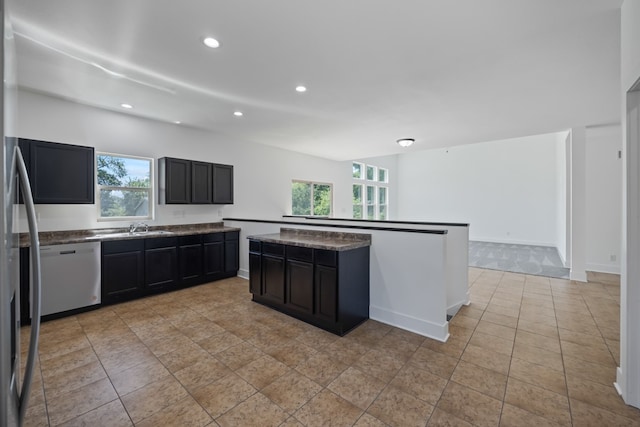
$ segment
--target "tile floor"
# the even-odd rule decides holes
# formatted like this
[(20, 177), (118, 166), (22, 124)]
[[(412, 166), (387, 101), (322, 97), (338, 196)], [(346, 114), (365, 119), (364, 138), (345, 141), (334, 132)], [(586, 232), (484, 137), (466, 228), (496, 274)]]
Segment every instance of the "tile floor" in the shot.
[(29, 426), (308, 426), (548, 426), (552, 425), (597, 426), (640, 425), (640, 410), (625, 405), (613, 389), (619, 344), (619, 286), (596, 283), (577, 284), (564, 280), (470, 268), (472, 303), (450, 321), (451, 338), (444, 344), (370, 320), (342, 339), (251, 302), (247, 281), (236, 278), (122, 304), (43, 324), (38, 367), (27, 422)]

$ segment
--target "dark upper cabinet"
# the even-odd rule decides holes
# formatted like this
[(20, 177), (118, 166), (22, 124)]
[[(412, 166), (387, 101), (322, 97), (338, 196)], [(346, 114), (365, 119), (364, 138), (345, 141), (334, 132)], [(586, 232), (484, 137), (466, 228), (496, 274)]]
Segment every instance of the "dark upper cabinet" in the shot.
[(39, 204), (94, 204), (95, 172), (95, 155), (93, 147), (89, 147), (43, 141), (27, 139), (19, 139), (19, 146), (23, 154), (29, 177), (34, 203)]
[(212, 176), (213, 165), (209, 163), (191, 161), (191, 204), (212, 204), (212, 193), (213, 180)]
[(234, 204), (233, 177), (233, 166), (229, 165), (213, 164), (213, 204)]
[(229, 165), (213, 164), (204, 162), (179, 159), (165, 157), (158, 159), (159, 189), (159, 204), (233, 204), (233, 166)]
[(171, 158), (162, 158), (158, 160), (158, 171), (160, 184), (159, 187), (159, 202), (169, 204), (187, 204), (191, 202), (191, 162), (187, 160)]

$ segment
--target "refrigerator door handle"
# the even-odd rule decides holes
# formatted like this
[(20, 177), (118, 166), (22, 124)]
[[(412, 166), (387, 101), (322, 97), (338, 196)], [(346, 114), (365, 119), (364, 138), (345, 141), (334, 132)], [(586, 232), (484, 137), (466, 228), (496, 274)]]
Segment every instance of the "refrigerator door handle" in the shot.
[(40, 260), (39, 239), (36, 218), (35, 206), (33, 201), (31, 189), (26, 168), (22, 154), (18, 146), (15, 146), (15, 158), (17, 169), (20, 179), (20, 185), (23, 194), (30, 237), (30, 254), (32, 261), (32, 310), (31, 317), (32, 321), (30, 335), (30, 341), (24, 377), (19, 398), (19, 425), (23, 425), (25, 417), (30, 394), (35, 362), (38, 350), (38, 341), (40, 329), (41, 305), (41, 277)]

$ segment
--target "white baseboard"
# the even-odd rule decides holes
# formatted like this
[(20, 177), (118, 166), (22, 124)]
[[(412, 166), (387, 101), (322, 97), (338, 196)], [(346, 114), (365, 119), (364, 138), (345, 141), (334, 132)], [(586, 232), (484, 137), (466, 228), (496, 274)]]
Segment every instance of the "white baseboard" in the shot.
[(605, 273), (616, 274), (621, 274), (621, 270), (619, 265), (601, 264), (594, 263), (590, 263), (586, 265), (586, 270), (588, 271)]
[(447, 315), (450, 316), (454, 316), (459, 310), (463, 305), (470, 305), (469, 292), (467, 292), (467, 297), (466, 299), (453, 304), (447, 308)]
[(572, 269), (570, 271), (570, 280), (572, 280), (582, 282), (587, 282), (586, 270), (576, 271)]
[(440, 324), (417, 318), (375, 306), (370, 306), (369, 310), (371, 319), (412, 332), (443, 342), (446, 342), (449, 336), (448, 329), (448, 321)]
[(480, 237), (471, 237), (470, 235), (469, 240), (472, 241), (487, 242), (491, 243), (504, 244), (510, 244), (529, 245), (533, 246), (556, 247), (556, 243), (548, 242), (532, 241), (513, 239), (500, 239)]
[(237, 275), (237, 276), (247, 280), (249, 280), (249, 271), (245, 269), (239, 269)]

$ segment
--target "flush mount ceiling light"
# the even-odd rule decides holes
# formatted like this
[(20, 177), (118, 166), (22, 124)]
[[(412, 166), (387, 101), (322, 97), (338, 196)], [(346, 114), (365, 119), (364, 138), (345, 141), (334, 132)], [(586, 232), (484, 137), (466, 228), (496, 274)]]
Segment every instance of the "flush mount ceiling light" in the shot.
[(300, 85), (295, 88), (296, 91), (302, 93), (307, 91), (307, 88), (304, 86)]
[(405, 148), (411, 146), (415, 141), (415, 139), (411, 138), (404, 138), (402, 139), (398, 139), (397, 142), (400, 146)]
[(181, 121), (177, 120), (173, 122), (176, 124), (181, 124)]
[(210, 37), (205, 37), (207, 38), (204, 38), (203, 42), (207, 47), (214, 48), (218, 48), (220, 45), (219, 41), (214, 38)]
[(238, 117), (242, 117), (243, 115), (244, 114), (240, 111), (236, 111), (232, 114), (234, 114), (234, 116)]
[(131, 109), (134, 107), (131, 104), (123, 103), (122, 102), (121, 107), (127, 109)]

